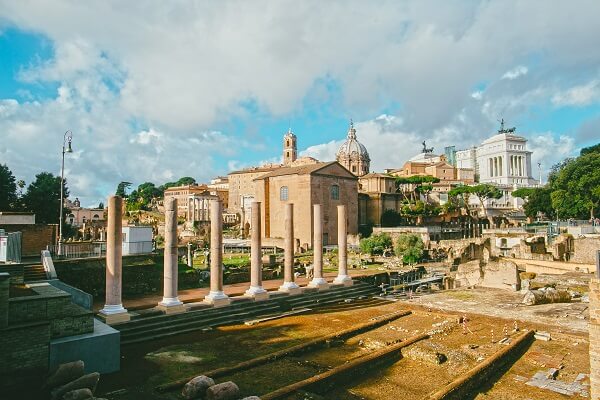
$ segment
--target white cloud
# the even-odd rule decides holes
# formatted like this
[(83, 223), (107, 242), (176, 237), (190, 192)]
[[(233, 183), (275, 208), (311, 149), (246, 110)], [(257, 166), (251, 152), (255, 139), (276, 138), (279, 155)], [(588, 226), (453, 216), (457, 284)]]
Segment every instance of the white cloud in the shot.
[(528, 68), (524, 66), (520, 65), (506, 72), (502, 75), (501, 79), (504, 79), (513, 80), (528, 73)]
[(552, 98), (552, 103), (558, 106), (584, 106), (600, 100), (600, 80), (595, 79), (586, 84), (573, 87), (567, 90), (555, 94)]
[(543, 182), (547, 181), (547, 175), (553, 165), (568, 157), (576, 156), (576, 144), (574, 138), (568, 136), (562, 135), (557, 138), (552, 132), (543, 132), (545, 133), (534, 134), (530, 135), (530, 139), (528, 143), (528, 148), (532, 152), (532, 171), (535, 178), (539, 180), (538, 163), (541, 163), (541, 167), (543, 176)]

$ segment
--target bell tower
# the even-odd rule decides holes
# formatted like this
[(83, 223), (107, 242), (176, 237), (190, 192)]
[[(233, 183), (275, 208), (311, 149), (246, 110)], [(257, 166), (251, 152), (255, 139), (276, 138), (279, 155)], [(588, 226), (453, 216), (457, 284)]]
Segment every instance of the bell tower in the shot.
[(297, 140), (296, 135), (292, 132), (291, 127), (284, 136), (283, 141), (283, 164), (287, 166), (289, 165), (297, 159)]

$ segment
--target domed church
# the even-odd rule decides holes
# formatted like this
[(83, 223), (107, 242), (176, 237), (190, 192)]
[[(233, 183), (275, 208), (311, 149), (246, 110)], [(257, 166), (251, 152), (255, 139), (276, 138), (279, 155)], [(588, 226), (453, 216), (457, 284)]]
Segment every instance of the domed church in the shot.
[(369, 173), (370, 167), (370, 157), (364, 145), (357, 140), (356, 133), (356, 129), (355, 129), (352, 121), (351, 121), (346, 140), (339, 149), (336, 155), (336, 160), (353, 174), (360, 177)]

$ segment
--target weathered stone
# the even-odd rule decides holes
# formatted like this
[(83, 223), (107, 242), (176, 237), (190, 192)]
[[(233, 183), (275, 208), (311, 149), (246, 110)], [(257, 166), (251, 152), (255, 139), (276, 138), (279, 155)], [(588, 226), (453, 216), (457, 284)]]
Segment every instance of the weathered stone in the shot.
[(247, 397), (245, 397), (241, 400), (261, 400), (260, 397), (256, 396), (251, 396)]
[(239, 395), (239, 387), (235, 383), (231, 381), (226, 382), (222, 383), (209, 387), (206, 393), (206, 400), (234, 400), (238, 399)]
[(84, 375), (84, 362), (80, 360), (77, 361), (61, 364), (58, 367), (48, 378), (45, 385), (46, 387), (51, 389), (60, 386), (64, 385), (79, 378)]
[(182, 391), (182, 396), (186, 399), (197, 399), (204, 398), (206, 394), (208, 388), (215, 385), (215, 383), (213, 379), (204, 375), (200, 375), (192, 379), (187, 383), (185, 385)]
[(84, 389), (78, 389), (68, 392), (67, 393), (63, 395), (62, 400), (82, 400), (93, 399), (93, 394), (91, 390), (87, 388), (82, 388)]
[(95, 372), (83, 376), (71, 382), (52, 391), (51, 396), (53, 400), (60, 399), (67, 393), (74, 390), (79, 389), (88, 388), (94, 393), (98, 383), (100, 377), (100, 373)]
[(447, 360), (447, 356), (430, 348), (421, 346), (413, 346), (407, 351), (406, 356), (411, 359), (417, 361), (425, 362), (438, 365), (443, 363)]
[(571, 296), (569, 292), (564, 290), (558, 290), (551, 288), (547, 288), (543, 290), (531, 290), (525, 293), (522, 303), (526, 305), (533, 305), (553, 303), (565, 303), (571, 301)]

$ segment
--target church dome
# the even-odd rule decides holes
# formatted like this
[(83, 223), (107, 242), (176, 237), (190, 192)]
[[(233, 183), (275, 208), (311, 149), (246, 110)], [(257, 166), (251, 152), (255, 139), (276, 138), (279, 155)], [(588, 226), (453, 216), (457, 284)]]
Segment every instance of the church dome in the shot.
[(352, 121), (351, 121), (346, 140), (340, 147), (336, 155), (336, 160), (354, 174), (360, 176), (367, 174), (369, 172), (370, 158), (369, 154), (365, 146), (357, 140), (356, 133), (356, 129), (355, 129)]

